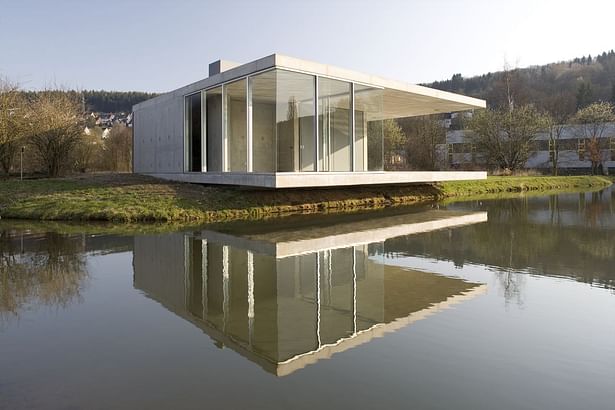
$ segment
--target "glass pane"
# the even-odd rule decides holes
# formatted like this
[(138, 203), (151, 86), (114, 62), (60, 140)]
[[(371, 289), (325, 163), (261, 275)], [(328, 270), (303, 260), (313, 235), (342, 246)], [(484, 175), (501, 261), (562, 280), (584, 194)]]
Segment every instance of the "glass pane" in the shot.
[(368, 171), (382, 171), (384, 163), (383, 159), (384, 157), (384, 147), (383, 145), (384, 141), (383, 120), (367, 121), (367, 143), (368, 153), (367, 157), (368, 161)]
[(278, 146), (278, 153), (277, 170), (281, 172), (304, 171), (315, 171), (315, 149), (314, 116), (315, 80), (314, 76), (280, 70), (276, 70), (276, 115)]
[(355, 99), (355, 171), (375, 171), (383, 169), (383, 126), (382, 122), (383, 114), (383, 91), (382, 89), (356, 84), (354, 97)]
[(246, 102), (246, 80), (243, 79), (224, 86), (225, 88), (225, 121), (227, 152), (228, 160), (227, 167), (227, 171), (236, 172), (247, 172), (247, 125)]
[(253, 160), (253, 172), (274, 172), (276, 159), (276, 127), (275, 116), (276, 86), (276, 74), (274, 70), (254, 76), (249, 79), (250, 83), (252, 100), (252, 130), (253, 139), (252, 145)]
[(324, 78), (319, 78), (319, 99), (318, 104), (319, 126), (319, 138), (320, 171), (352, 171), (351, 122), (350, 123), (351, 113), (350, 83)]
[(207, 172), (221, 172), (222, 170), (222, 110), (222, 87), (217, 87), (206, 91), (206, 105), (207, 151)]
[(315, 95), (314, 86), (315, 80), (314, 76), (281, 70), (273, 70), (250, 78), (252, 102), (253, 152), (253, 172), (281, 172), (314, 171), (315, 167), (314, 101)]
[(201, 151), (202, 132), (201, 129), (202, 120), (201, 115), (201, 94), (199, 93), (185, 97), (186, 123), (186, 149), (187, 163), (186, 170), (190, 172), (202, 172)]

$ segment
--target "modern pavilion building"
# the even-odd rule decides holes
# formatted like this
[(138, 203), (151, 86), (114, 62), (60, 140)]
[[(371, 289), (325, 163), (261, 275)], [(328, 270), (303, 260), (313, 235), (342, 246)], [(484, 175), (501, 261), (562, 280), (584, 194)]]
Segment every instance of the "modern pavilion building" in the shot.
[(383, 172), (383, 120), (429, 114), (453, 112), (485, 107), (485, 101), (460, 95), (376, 77), (326, 65), (274, 54), (249, 63), (240, 65), (221, 60), (210, 64), (208, 78), (167, 93), (134, 106), (134, 172), (185, 182), (242, 185), (275, 188), (404, 183), (486, 178), (485, 172)]

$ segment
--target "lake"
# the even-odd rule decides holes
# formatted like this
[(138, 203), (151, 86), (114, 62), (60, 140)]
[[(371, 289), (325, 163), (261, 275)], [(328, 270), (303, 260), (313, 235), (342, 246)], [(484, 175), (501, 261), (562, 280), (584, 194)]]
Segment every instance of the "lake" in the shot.
[(251, 222), (236, 222), (167, 233), (156, 225), (131, 232), (119, 226), (0, 221), (0, 409), (135, 409), (260, 408), (573, 409), (615, 409), (615, 189), (592, 192), (415, 206), (349, 214), (307, 215)]

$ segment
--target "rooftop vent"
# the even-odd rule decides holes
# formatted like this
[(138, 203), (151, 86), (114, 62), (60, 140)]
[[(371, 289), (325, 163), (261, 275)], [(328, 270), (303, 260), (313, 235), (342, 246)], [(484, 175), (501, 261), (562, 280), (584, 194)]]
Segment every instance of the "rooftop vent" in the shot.
[(241, 64), (226, 60), (218, 60), (209, 64), (209, 75), (210, 77), (214, 75), (218, 74), (238, 66)]

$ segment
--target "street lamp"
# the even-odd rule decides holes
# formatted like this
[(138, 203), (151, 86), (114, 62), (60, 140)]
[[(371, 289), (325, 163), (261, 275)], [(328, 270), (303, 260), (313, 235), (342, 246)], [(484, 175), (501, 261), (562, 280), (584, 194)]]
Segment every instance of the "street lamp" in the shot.
[(20, 181), (23, 181), (23, 155), (25, 150), (25, 146), (23, 146), (21, 147), (20, 158)]

